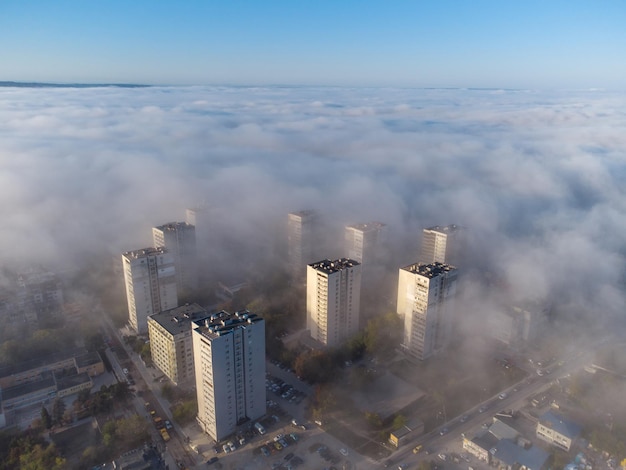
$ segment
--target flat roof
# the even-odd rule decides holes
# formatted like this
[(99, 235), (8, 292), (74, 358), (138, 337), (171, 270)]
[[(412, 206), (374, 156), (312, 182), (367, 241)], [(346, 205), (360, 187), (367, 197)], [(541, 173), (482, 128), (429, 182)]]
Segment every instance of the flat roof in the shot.
[(452, 233), (459, 231), (463, 228), (455, 224), (451, 224), (451, 225), (444, 226), (440, 226), (438, 225), (426, 228), (424, 230), (437, 232), (445, 234)]
[(549, 458), (549, 453), (537, 446), (533, 446), (528, 449), (523, 448), (511, 440), (507, 439), (502, 439), (496, 444), (493, 455), (497, 459), (511, 466), (518, 464), (522, 465), (531, 470), (540, 470)]
[(157, 323), (173, 336), (191, 329), (191, 325), (192, 321), (200, 320), (206, 318), (210, 315), (209, 311), (194, 302), (193, 304), (188, 304), (160, 312), (152, 315), (148, 317), (149, 322), (151, 320)]
[(353, 260), (349, 258), (341, 258), (336, 260), (332, 260), (324, 259), (324, 260), (309, 264), (313, 269), (324, 272), (327, 274), (338, 272), (344, 269), (349, 268), (360, 265), (358, 261)]
[(5, 401), (21, 396), (49, 388), (56, 388), (56, 383), (51, 371), (43, 374), (41, 379), (34, 381), (9, 387), (2, 390), (2, 395), (3, 401)]
[(368, 222), (366, 223), (361, 223), (349, 225), (346, 226), (346, 229), (352, 229), (364, 232), (376, 231), (386, 227), (386, 224), (379, 222)]
[(488, 432), (474, 437), (471, 441), (472, 442), (484, 450), (489, 451), (500, 441), (496, 437)]
[(57, 379), (57, 390), (60, 391), (68, 389), (85, 383), (92, 382), (92, 380), (87, 372), (77, 374), (58, 378)]
[(451, 265), (446, 264), (438, 262), (432, 263), (417, 263), (406, 266), (401, 269), (406, 271), (424, 276), (424, 277), (433, 278), (447, 272), (455, 271), (457, 268)]
[(63, 351), (36, 358), (13, 365), (7, 366), (0, 368), (0, 377), (5, 377), (10, 375), (14, 375), (36, 369), (62, 361), (69, 360), (87, 354), (87, 350), (84, 348), (73, 348)]
[(167, 253), (169, 251), (164, 247), (148, 247), (143, 249), (134, 250), (123, 253), (123, 257), (130, 259), (135, 259)]
[(575, 438), (580, 434), (582, 430), (581, 426), (558, 415), (550, 411), (548, 411), (541, 416), (539, 420), (540, 424), (554, 430), (560, 434), (570, 438), (571, 439)]
[(256, 314), (252, 313), (247, 310), (243, 310), (232, 314), (225, 311), (221, 311), (217, 313), (212, 314), (206, 318), (192, 322), (197, 326), (192, 329), (208, 339), (212, 339), (230, 333), (235, 329), (242, 327), (246, 325), (263, 321), (263, 319)]
[(314, 216), (317, 212), (314, 210), (308, 209), (310, 210), (304, 210), (292, 212), (289, 213), (289, 216), (304, 217)]
[(156, 227), (155, 228), (162, 231), (175, 231), (181, 229), (185, 230), (188, 229), (195, 229), (195, 226), (186, 222), (170, 222)]
[(97, 351), (93, 351), (83, 355), (75, 357), (75, 361), (78, 368), (81, 368), (90, 365), (97, 364), (103, 362), (101, 357)]

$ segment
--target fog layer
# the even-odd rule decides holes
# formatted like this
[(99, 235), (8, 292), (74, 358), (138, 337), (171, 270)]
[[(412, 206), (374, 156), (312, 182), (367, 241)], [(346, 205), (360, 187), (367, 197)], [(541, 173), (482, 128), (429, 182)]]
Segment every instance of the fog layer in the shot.
[(95, 253), (119, 253), (151, 244), (150, 226), (184, 218), (184, 209), (205, 202), (220, 209), (220, 227), (251, 250), (272, 244), (274, 222), (284, 223), (288, 211), (313, 208), (338, 225), (376, 220), (386, 223), (395, 233), (403, 265), (416, 261), (421, 227), (454, 223), (471, 229), (471, 263), (479, 269), (493, 271), (514, 299), (560, 297), (580, 308), (623, 313), (624, 243), (626, 236), (626, 95), (600, 91), (542, 92), (526, 90), (459, 90), (415, 89), (156, 87), (152, 88), (73, 88), (56, 89), (0, 88), (0, 151), (3, 224), (0, 237), (4, 247), (2, 260), (5, 265), (40, 263), (71, 267)]

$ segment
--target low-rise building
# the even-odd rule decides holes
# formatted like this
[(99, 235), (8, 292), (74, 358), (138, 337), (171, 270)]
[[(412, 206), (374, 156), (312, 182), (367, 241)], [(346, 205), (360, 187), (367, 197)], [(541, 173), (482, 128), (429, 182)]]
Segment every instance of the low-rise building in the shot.
[(416, 419), (394, 431), (390, 433), (389, 442), (392, 445), (397, 448), (403, 445), (408, 441), (412, 440), (416, 437), (422, 435), (424, 431), (424, 424), (420, 419)]
[(94, 351), (77, 357), (75, 357), (75, 365), (78, 373), (85, 373), (92, 377), (97, 376), (105, 372), (105, 368), (104, 363), (98, 352)]
[[(77, 367), (77, 359), (85, 356), (90, 357), (95, 361), (95, 356), (90, 356), (86, 349), (82, 348), (77, 348), (34, 359), (10, 366), (0, 368), (0, 388), (6, 388), (38, 380), (43, 372), (55, 372), (61, 370)], [(104, 373), (104, 364), (101, 369)]]
[(577, 424), (571, 421), (565, 419), (561, 416), (549, 410), (541, 416), (537, 424), (536, 433), (537, 437), (553, 445), (566, 451), (569, 451), (574, 440), (581, 435), (582, 428)]
[(51, 372), (43, 372), (39, 379), (2, 389), (1, 391), (2, 397), (2, 406), (5, 411), (14, 410), (28, 406), (45, 402), (47, 400), (52, 399), (56, 396), (57, 386), (54, 376)]
[(497, 444), (498, 440), (497, 438), (488, 432), (488, 430), (484, 430), (483, 432), (478, 434), (473, 437), (463, 437), (463, 449), (475, 457), (480, 461), (490, 463), (490, 450)]
[(57, 378), (56, 382), (57, 388), (57, 397), (61, 398), (67, 396), (80, 392), (82, 390), (89, 390), (94, 386), (90, 376), (86, 372), (68, 376)]
[(549, 453), (538, 447), (525, 448), (508, 439), (501, 439), (490, 452), (491, 456), (491, 464), (501, 470), (544, 470), (547, 466), (549, 457)]
[(175, 384), (193, 383), (195, 376), (192, 334), (193, 321), (200, 320), (208, 317), (209, 313), (202, 307), (197, 304), (188, 304), (167, 310), (148, 317), (148, 330), (150, 341), (150, 347), (152, 359), (155, 365)]

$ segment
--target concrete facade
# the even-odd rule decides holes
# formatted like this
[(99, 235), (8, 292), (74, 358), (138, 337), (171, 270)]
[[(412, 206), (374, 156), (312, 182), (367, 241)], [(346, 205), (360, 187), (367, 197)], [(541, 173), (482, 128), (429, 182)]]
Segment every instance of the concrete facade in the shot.
[(139, 250), (126, 252), (122, 255), (130, 325), (139, 334), (147, 334), (147, 318), (151, 315), (178, 306), (178, 300), (176, 270), (173, 256), (163, 247), (155, 248), (151, 247)]
[(198, 407), (197, 421), (200, 426), (214, 441), (218, 442), (235, 432), (238, 425), (248, 421), (253, 421), (263, 416), (266, 412), (265, 367), (265, 326), (263, 318), (247, 311), (230, 314), (222, 311), (203, 320), (194, 321), (192, 334)]
[(176, 385), (194, 383), (195, 379), (194, 357), (193, 353), (192, 332), (193, 321), (206, 318), (210, 315), (205, 309), (196, 304), (188, 304), (151, 315), (148, 319), (148, 331), (150, 342), (151, 356), (155, 366), (159, 369)]
[(404, 335), (403, 348), (409, 356), (421, 360), (428, 358), (445, 348), (450, 341), (451, 321), (451, 310), (456, 292), (457, 276), (457, 271), (455, 267), (441, 263), (415, 264), (399, 269), (399, 277), (397, 303), (397, 313), (404, 318)]
[(351, 259), (343, 258), (333, 261), (325, 260), (307, 265), (307, 327), (312, 338), (326, 346), (335, 347), (359, 331), (361, 272), (361, 264)]
[(178, 295), (195, 291), (198, 287), (198, 274), (196, 240), (196, 233), (195, 226), (185, 222), (173, 222), (152, 228), (154, 246), (166, 248), (173, 258), (176, 269), (176, 279)]

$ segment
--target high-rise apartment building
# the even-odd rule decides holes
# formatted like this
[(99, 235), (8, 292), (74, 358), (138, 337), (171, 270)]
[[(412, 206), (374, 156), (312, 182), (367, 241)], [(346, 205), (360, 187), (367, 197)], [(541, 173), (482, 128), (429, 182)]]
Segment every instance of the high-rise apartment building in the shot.
[(196, 241), (195, 226), (184, 222), (172, 222), (153, 228), (153, 239), (155, 247), (165, 247), (172, 254), (176, 267), (176, 277), (177, 287), (179, 295), (186, 293), (192, 292), (197, 289), (198, 285), (197, 280), (197, 264)]
[(127, 252), (122, 255), (130, 324), (137, 333), (144, 335), (147, 331), (147, 319), (150, 315), (178, 306), (178, 299), (176, 281), (176, 271), (173, 256), (164, 248), (155, 248), (151, 247)]
[(539, 335), (542, 329), (547, 321), (550, 309), (550, 304), (545, 302), (523, 302), (523, 304), (502, 306), (493, 310), (481, 325), (486, 334), (508, 346), (510, 349), (519, 349), (529, 342), (534, 341)]
[(209, 317), (209, 313), (202, 307), (196, 304), (188, 304), (148, 316), (148, 331), (150, 342), (151, 356), (155, 366), (159, 369), (176, 385), (195, 383), (195, 372), (192, 339), (192, 322)]
[(436, 226), (424, 229), (423, 234), (420, 255), (420, 261), (423, 263), (433, 263), (437, 262), (441, 263), (454, 264), (458, 262), (458, 258), (462, 249), (461, 244), (462, 228), (453, 224), (446, 226)]
[(333, 261), (325, 260), (307, 265), (307, 327), (312, 338), (329, 347), (335, 347), (358, 332), (359, 326), (361, 275), (361, 265), (356, 261), (346, 258)]
[(429, 264), (413, 264), (399, 269), (399, 276), (397, 306), (397, 312), (404, 317), (404, 336), (403, 347), (408, 354), (416, 359), (423, 360), (437, 353), (447, 346), (450, 339), (452, 303), (456, 293), (457, 276), (458, 272), (456, 268), (446, 264), (436, 262)]
[(379, 222), (371, 222), (345, 226), (345, 239), (348, 258), (355, 260), (362, 264), (373, 262), (380, 256), (380, 246), (383, 240), (386, 229), (386, 225)]
[(217, 442), (235, 432), (237, 426), (247, 421), (258, 419), (266, 413), (265, 365), (265, 327), (264, 320), (255, 314), (247, 311), (232, 313), (222, 312), (212, 315), (206, 319), (193, 322), (192, 336), (198, 407), (197, 421), (203, 430)]
[(292, 276), (300, 278), (304, 276), (306, 272), (306, 265), (314, 261), (315, 238), (316, 224), (318, 217), (316, 212), (312, 210), (304, 210), (288, 214), (288, 257), (289, 269)]
[(209, 236), (211, 229), (211, 220), (214, 215), (214, 211), (212, 207), (208, 205), (202, 205), (195, 207), (186, 209), (186, 223), (195, 227), (196, 231), (196, 240), (199, 245), (205, 245), (209, 240)]

